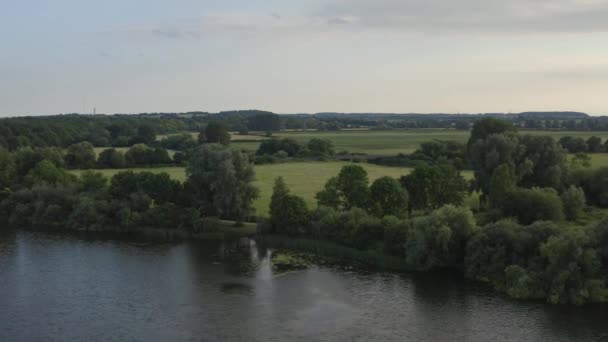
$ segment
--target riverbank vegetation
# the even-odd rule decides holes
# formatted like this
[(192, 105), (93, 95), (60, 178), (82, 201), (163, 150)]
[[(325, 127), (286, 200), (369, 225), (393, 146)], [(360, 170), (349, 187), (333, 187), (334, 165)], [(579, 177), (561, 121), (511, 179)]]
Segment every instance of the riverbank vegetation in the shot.
[[(7, 134), (0, 150), (0, 227), (58, 231), (79, 231), (145, 234), (169, 238), (221, 237), (230, 230), (251, 233), (252, 222), (258, 221), (257, 233), (264, 241), (313, 241), (314, 248), (329, 246), (351, 257), (412, 270), (454, 269), (473, 280), (485, 282), (515, 298), (545, 300), (552, 303), (608, 302), (608, 220), (604, 219), (608, 203), (608, 169), (593, 162), (607, 151), (600, 133), (551, 131), (518, 133), (514, 122), (482, 117), (471, 127), (455, 121), (440, 130), (397, 131), (383, 130), (304, 132), (277, 132), (284, 124), (271, 113), (255, 113), (214, 117), (161, 118), (144, 125), (140, 119), (97, 121), (77, 116), (51, 120), (51, 126), (62, 123), (69, 127), (91, 126), (80, 131), (62, 130), (56, 133), (67, 136), (40, 144), (41, 131), (38, 120), (17, 120), (4, 127), (20, 128), (39, 127), (24, 140)], [(377, 158), (359, 156), (352, 151), (378, 151)], [(249, 125), (268, 132), (251, 136)], [(402, 155), (386, 156), (393, 149), (406, 152)], [(240, 124), (240, 135), (228, 133)], [(364, 161), (401, 167), (374, 166)], [(347, 155), (346, 161), (327, 161)], [(248, 151), (238, 143), (256, 147)], [(197, 134), (176, 133), (195, 129)], [(168, 134), (158, 140), (159, 133)], [(348, 145), (351, 151), (340, 150)]]
[(345, 166), (335, 178), (331, 178), (317, 196), (319, 207), (310, 210), (303, 199), (291, 193), (281, 178), (277, 178), (270, 206), (270, 218), (259, 225), (259, 234), (274, 235), (331, 242), (362, 251), (389, 255), (402, 259), (407, 268), (414, 270), (457, 269), (470, 279), (485, 282), (515, 298), (545, 300), (552, 303), (608, 302), (608, 220), (604, 218), (583, 224), (577, 221), (588, 212), (596, 212), (608, 206), (604, 200), (607, 169), (592, 170), (569, 161), (563, 148), (551, 137), (518, 134), (510, 123), (487, 118), (476, 123), (467, 146), (468, 159), (474, 170), (475, 176), (470, 189), (480, 191), (481, 208), (475, 212), (461, 206), (467, 191), (467, 182), (450, 163), (421, 166), (399, 180), (380, 179), (370, 184), (365, 170), (357, 165)]

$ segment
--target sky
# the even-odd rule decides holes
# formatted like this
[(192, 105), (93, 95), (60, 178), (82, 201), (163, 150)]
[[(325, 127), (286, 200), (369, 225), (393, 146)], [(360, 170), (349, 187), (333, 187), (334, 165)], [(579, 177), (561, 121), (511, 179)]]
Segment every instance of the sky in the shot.
[(118, 113), (208, 111), (240, 109), (260, 109), (282, 113), (345, 112), (453, 113), (518, 112), (532, 110), (573, 110), (596, 114), (608, 114), (608, 0), (212, 0), (0, 0), (0, 116), (51, 114), (81, 112)]

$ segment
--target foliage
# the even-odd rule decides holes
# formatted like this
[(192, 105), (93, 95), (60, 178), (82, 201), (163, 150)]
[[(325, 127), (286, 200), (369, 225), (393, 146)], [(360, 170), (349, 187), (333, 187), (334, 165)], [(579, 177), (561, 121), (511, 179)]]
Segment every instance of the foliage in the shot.
[(16, 175), (16, 165), (13, 154), (12, 154), (7, 150), (3, 148), (0, 148), (0, 191), (2, 191), (6, 188), (10, 187), (13, 183), (14, 179)]
[(502, 207), (504, 215), (508, 217), (516, 217), (521, 224), (530, 224), (538, 220), (557, 221), (563, 220), (564, 216), (563, 204), (556, 190), (551, 188), (536, 188), (528, 189), (520, 188), (508, 193)]
[(312, 138), (307, 144), (307, 148), (311, 155), (316, 156), (330, 156), (335, 154), (333, 143), (330, 140), (326, 139)]
[(565, 217), (569, 220), (575, 220), (581, 216), (585, 205), (585, 193), (580, 187), (576, 187), (572, 185), (560, 195), (563, 204), (564, 212)]
[(113, 148), (109, 148), (111, 149), (106, 149), (101, 152), (98, 157), (97, 162), (97, 166), (100, 168), (111, 168), (118, 169), (126, 167), (126, 160), (124, 154), (120, 151)]
[(362, 167), (358, 165), (345, 165), (341, 170), (338, 176), (329, 180), (322, 191), (318, 193), (316, 197), (320, 205), (329, 206), (335, 209), (341, 209), (348, 210), (355, 207), (366, 209), (368, 207), (369, 201), (369, 181), (366, 170)]
[(370, 188), (370, 209), (373, 214), (379, 217), (389, 216), (404, 217), (407, 210), (409, 197), (408, 193), (395, 178), (388, 177), (381, 177), (373, 182)]
[(204, 132), (204, 139), (199, 134), (199, 142), (203, 141), (207, 143), (218, 143), (224, 145), (228, 145), (230, 142), (230, 134), (228, 130), (228, 126), (224, 122), (218, 121), (211, 121), (206, 125)]
[(270, 205), (270, 224), (272, 233), (285, 234), (295, 236), (303, 234), (308, 223), (309, 213), (305, 201), (301, 198), (297, 196), (288, 194), (290, 193), (282, 177), (276, 179), (273, 193)]
[(298, 155), (304, 150), (303, 146), (296, 141), (288, 138), (282, 139), (269, 139), (262, 141), (256, 153), (258, 155), (274, 155), (279, 152), (285, 152), (288, 156), (293, 157)]
[(229, 148), (216, 144), (206, 144), (198, 148), (193, 154), (186, 169), (187, 179), (185, 186), (192, 196), (193, 205), (199, 208), (205, 215), (218, 215), (225, 218), (244, 220), (251, 212), (252, 201), (258, 196), (258, 189), (251, 184), (254, 178), (254, 171), (247, 155), (238, 150)]
[(502, 164), (496, 168), (493, 173), (490, 182), (490, 189), (489, 200), (492, 207), (499, 208), (505, 204), (508, 194), (516, 188), (517, 180), (516, 174), (512, 167), (507, 164)]
[(93, 145), (88, 142), (83, 142), (75, 144), (68, 147), (67, 151), (64, 158), (66, 167), (70, 168), (85, 169), (89, 169), (94, 167), (96, 162), (96, 156)]
[(168, 153), (166, 149), (158, 147), (154, 148), (149, 147), (143, 144), (136, 144), (127, 151), (125, 155), (125, 159), (127, 166), (143, 166), (148, 165), (167, 164), (171, 164), (172, 160)]
[(184, 134), (172, 135), (165, 138), (160, 141), (160, 146), (166, 149), (181, 151), (186, 151), (195, 147), (197, 143), (194, 139), (191, 134), (184, 133)]
[(459, 171), (451, 165), (445, 164), (440, 165), (422, 165), (417, 167), (408, 175), (402, 177), (400, 181), (402, 185), (406, 188), (410, 196), (410, 209), (428, 211), (439, 208), (447, 204), (460, 205), (463, 203), (468, 187), (466, 180), (461, 175)]

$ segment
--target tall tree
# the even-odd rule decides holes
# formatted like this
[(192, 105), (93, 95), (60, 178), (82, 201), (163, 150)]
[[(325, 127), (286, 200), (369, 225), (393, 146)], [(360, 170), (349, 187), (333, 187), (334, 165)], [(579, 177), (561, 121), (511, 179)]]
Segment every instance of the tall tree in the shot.
[(247, 154), (235, 149), (216, 144), (206, 144), (199, 147), (193, 154), (186, 169), (187, 177), (186, 186), (192, 195), (193, 205), (197, 206), (206, 215), (217, 215), (232, 219), (243, 220), (251, 213), (253, 200), (258, 197), (259, 190), (252, 183), (254, 179), (254, 170)]
[(414, 209), (428, 211), (450, 204), (455, 205), (462, 205), (467, 192), (468, 186), (466, 181), (461, 175), (459, 171), (451, 165), (444, 164), (438, 165), (424, 165), (416, 167), (411, 173), (401, 178), (401, 183), (407, 190), (410, 195), (410, 210)]
[[(205, 137), (207, 143), (218, 143), (224, 145), (229, 145), (231, 137), (226, 124), (220, 121), (212, 121), (205, 127)], [(199, 141), (201, 138), (199, 135)]]
[(65, 163), (66, 167), (70, 168), (89, 169), (94, 167), (96, 162), (96, 154), (94, 148), (92, 144), (88, 142), (82, 142), (80, 143), (74, 144), (68, 147), (67, 152), (65, 156)]
[(400, 217), (404, 217), (406, 213), (408, 204), (409, 196), (407, 192), (396, 179), (389, 177), (381, 177), (373, 182), (370, 188), (370, 193), (371, 203), (370, 208), (371, 212), (377, 216), (382, 217), (389, 215)]

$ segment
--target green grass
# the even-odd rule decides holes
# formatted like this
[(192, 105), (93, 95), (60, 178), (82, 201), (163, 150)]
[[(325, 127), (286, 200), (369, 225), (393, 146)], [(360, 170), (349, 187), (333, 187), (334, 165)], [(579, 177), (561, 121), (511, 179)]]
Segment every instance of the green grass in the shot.
[[(364, 130), (318, 131), (285, 131), (274, 133), (274, 137), (281, 137), (292, 138), (301, 143), (305, 143), (314, 138), (320, 138), (332, 141), (337, 151), (345, 150), (352, 153), (363, 153), (374, 155), (390, 156), (400, 153), (410, 153), (418, 149), (421, 143), (436, 140), (451, 140), (466, 143), (469, 138), (470, 132), (451, 129), (415, 129), (413, 130), (390, 130), (386, 131)], [(604, 141), (608, 139), (608, 132), (555, 131), (520, 130), (520, 134), (545, 135), (558, 139), (564, 136), (582, 137), (586, 139), (594, 135), (601, 137)], [(237, 142), (232, 145), (247, 151), (256, 151), (261, 140), (266, 139), (264, 136), (252, 133), (244, 136), (233, 134), (232, 139), (241, 141), (245, 140), (248, 142)], [(169, 135), (159, 135), (156, 139), (161, 139)], [(196, 139), (199, 133), (191, 133)]]
[(292, 138), (300, 142), (304, 143), (314, 138), (330, 139), (333, 143), (336, 151), (340, 151), (345, 150), (349, 152), (364, 153), (372, 155), (395, 155), (399, 153), (410, 153), (414, 151), (419, 147), (421, 143), (438, 139), (441, 140), (453, 140), (466, 142), (469, 136), (469, 132), (463, 131), (439, 129), (419, 129), (415, 130), (375, 131), (370, 130), (366, 131), (349, 131), (315, 132), (286, 132), (276, 133), (275, 136), (286, 137)]
[(129, 147), (94, 147), (94, 150), (97, 156), (102, 152), (107, 149), (109, 149), (114, 148), (114, 149), (123, 153), (126, 153), (129, 149)]
[(597, 153), (595, 154), (587, 154), (590, 156), (591, 160), (591, 166), (594, 170), (595, 169), (603, 167), (608, 167), (608, 153)]
[[(260, 196), (254, 203), (254, 207), (259, 215), (267, 215), (274, 182), (277, 177), (282, 176), (290, 188), (292, 193), (304, 198), (310, 208), (316, 207), (315, 194), (321, 190), (329, 178), (337, 175), (342, 167), (349, 164), (348, 162), (297, 162), (293, 163), (261, 165), (255, 167), (256, 175), (255, 185), (260, 189)], [(371, 181), (383, 176), (398, 178), (409, 173), (411, 169), (407, 168), (379, 166), (361, 163), (360, 165), (366, 169)], [(185, 169), (181, 167), (161, 167), (157, 168), (137, 168), (129, 169), (135, 172), (147, 171), (156, 173), (167, 172), (173, 179), (185, 181)], [(96, 170), (109, 177), (123, 170), (111, 169)], [(472, 172), (467, 172), (462, 173), (468, 179), (472, 178)], [(75, 173), (81, 172), (76, 169)]]

